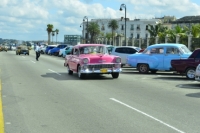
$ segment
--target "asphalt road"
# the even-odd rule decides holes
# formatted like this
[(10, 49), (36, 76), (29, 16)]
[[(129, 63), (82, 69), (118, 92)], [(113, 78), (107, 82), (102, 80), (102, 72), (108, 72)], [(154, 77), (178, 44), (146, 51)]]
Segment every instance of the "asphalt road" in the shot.
[(0, 52), (0, 77), (2, 84), (2, 101), (4, 129), (5, 133), (200, 133), (200, 117), (199, 113), (200, 109), (200, 83), (191, 80), (187, 80), (184, 76), (177, 75), (167, 72), (159, 72), (156, 74), (139, 74), (135, 69), (129, 68), (124, 68), (118, 79), (112, 79), (112, 75), (92, 76), (82, 80), (78, 79), (77, 74), (68, 75), (64, 63), (64, 59), (60, 57), (41, 55), (38, 62), (35, 59), (35, 54), (32, 50), (30, 55), (15, 55), (14, 51)]

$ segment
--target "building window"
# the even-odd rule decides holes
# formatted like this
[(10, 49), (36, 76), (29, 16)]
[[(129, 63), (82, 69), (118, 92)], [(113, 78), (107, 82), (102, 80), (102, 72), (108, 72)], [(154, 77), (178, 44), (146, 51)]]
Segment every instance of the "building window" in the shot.
[(140, 25), (137, 25), (137, 30), (140, 30)]
[(131, 38), (133, 38), (133, 33), (131, 33)]
[(148, 25), (146, 25), (146, 30), (148, 30)]
[(140, 34), (137, 34), (137, 39), (141, 38), (140, 37)]
[(131, 25), (131, 29), (129, 30), (134, 30), (134, 25)]
[(145, 37), (148, 38), (148, 34), (146, 33)]
[(121, 30), (124, 30), (124, 25), (121, 25)]

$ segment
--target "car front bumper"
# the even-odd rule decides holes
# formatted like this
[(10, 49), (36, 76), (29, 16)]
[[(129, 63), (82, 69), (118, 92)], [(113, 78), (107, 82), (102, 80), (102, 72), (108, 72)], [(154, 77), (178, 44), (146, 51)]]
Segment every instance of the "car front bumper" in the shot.
[(81, 73), (89, 74), (93, 73), (100, 74), (104, 74), (117, 73), (122, 72), (121, 65), (122, 64), (97, 64), (91, 65), (92, 64), (88, 65), (85, 65), (81, 66)]
[(95, 70), (83, 69), (82, 68), (81, 73), (90, 74), (94, 73), (99, 74), (104, 74), (117, 73), (122, 72), (122, 69), (120, 68), (116, 69), (107, 69)]

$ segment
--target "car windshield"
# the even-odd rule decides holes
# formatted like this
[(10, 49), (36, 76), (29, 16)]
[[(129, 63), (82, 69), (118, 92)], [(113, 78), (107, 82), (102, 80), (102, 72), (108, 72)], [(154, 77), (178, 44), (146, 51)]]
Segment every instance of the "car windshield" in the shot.
[(107, 48), (104, 46), (83, 46), (85, 47), (81, 47), (80, 50), (80, 54), (100, 54), (98, 53), (103, 54), (104, 54), (108, 53)]
[(178, 49), (182, 52), (181, 53), (185, 54), (190, 53), (192, 52), (185, 46), (183, 46)]

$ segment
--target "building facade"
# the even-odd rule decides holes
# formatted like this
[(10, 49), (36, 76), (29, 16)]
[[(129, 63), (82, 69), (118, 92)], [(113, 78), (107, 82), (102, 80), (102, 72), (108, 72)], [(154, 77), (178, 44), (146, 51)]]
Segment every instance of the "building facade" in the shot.
[[(114, 19), (117, 20), (119, 28), (115, 31), (115, 36), (120, 35), (124, 36), (125, 34), (125, 26), (126, 28), (126, 38), (138, 38), (136, 39), (142, 38), (146, 38), (150, 36), (149, 32), (147, 31), (149, 23), (151, 25), (155, 25), (162, 22), (161, 21), (160, 19), (137, 19), (131, 20), (127, 18), (126, 21), (126, 26), (125, 24), (125, 20), (120, 18), (121, 19)], [(109, 21), (114, 20), (112, 19), (92, 19), (92, 20), (88, 22), (88, 23), (93, 22), (97, 22), (100, 28), (101, 33), (104, 33), (104, 36), (106, 33), (110, 33), (112, 32), (110, 28), (108, 26)], [(83, 22), (82, 31), (82, 36), (85, 40), (87, 33), (87, 29), (86, 31), (87, 24), (87, 22)]]
[(66, 44), (75, 45), (80, 44), (81, 39), (81, 35), (64, 35), (64, 43)]

